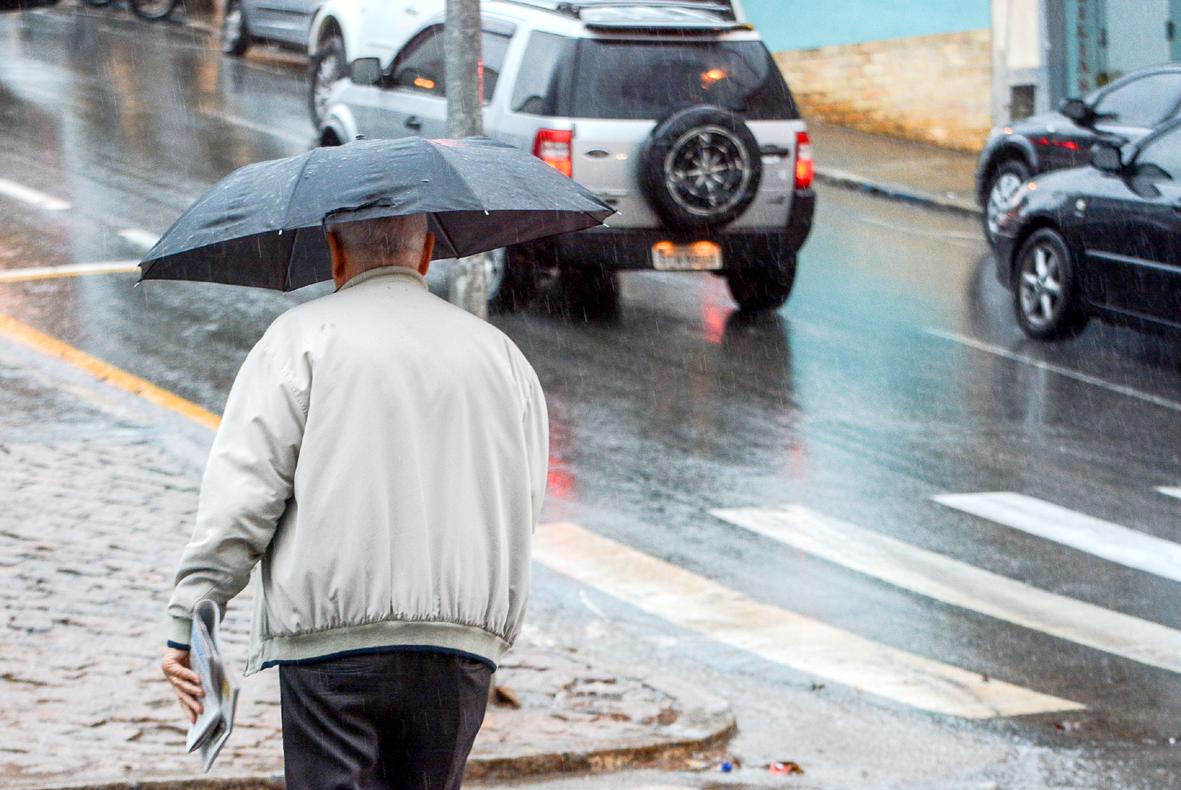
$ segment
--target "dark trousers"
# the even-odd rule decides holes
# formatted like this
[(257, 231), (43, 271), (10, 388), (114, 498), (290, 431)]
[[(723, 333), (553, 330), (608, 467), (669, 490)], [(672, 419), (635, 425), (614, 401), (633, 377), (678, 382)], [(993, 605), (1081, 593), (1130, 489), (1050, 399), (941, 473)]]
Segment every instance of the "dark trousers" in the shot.
[(461, 786), (465, 763), (484, 716), (492, 668), (476, 660), (440, 652), (401, 651), (351, 656), (280, 666), (281, 704), (286, 787), (290, 790), (365, 790), (372, 788), (391, 788), (411, 790), (450, 790)]

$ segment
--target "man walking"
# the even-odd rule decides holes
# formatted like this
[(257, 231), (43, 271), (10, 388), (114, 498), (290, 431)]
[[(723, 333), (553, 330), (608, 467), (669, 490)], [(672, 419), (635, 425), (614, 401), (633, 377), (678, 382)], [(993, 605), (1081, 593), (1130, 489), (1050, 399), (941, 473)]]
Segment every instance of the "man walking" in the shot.
[(540, 514), (547, 472), (548, 428), (544, 398), (536, 375), (517, 347), (497, 329), (428, 293), (424, 280), (435, 244), (424, 215), (334, 224), (327, 232), (337, 293), (298, 306), (279, 317), (249, 354), (237, 376), (203, 478), (195, 532), (182, 557), (169, 610), (173, 624), (162, 668), (191, 720), (200, 711), (199, 680), (187, 667), (191, 609), (203, 597), (223, 606), (245, 587), (253, 566), (261, 566), (247, 674), (279, 665), (287, 788), (458, 788), (470, 747), (483, 719), (491, 673), (519, 632), (530, 582), (530, 540)]

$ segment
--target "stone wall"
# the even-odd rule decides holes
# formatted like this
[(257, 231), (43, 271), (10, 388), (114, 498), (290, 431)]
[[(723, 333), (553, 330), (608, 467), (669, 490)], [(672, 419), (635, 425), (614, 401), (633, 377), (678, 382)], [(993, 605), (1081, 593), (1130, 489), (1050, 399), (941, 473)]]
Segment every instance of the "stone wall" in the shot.
[(991, 61), (990, 30), (981, 30), (886, 40), (774, 53), (804, 115), (853, 128), (927, 142), (953, 149), (979, 151), (990, 127)]

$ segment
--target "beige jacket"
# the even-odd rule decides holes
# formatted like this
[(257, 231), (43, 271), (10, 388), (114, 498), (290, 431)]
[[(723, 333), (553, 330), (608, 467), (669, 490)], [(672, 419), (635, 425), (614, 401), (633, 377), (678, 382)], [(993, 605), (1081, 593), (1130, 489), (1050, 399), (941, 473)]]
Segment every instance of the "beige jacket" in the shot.
[(204, 597), (223, 606), (244, 588), (256, 563), (260, 570), (248, 674), (270, 665), (352, 651), (411, 646), (458, 651), (496, 663), (518, 635), (530, 585), (530, 544), (547, 482), (548, 428), (544, 397), (536, 375), (514, 343), (497, 329), (429, 293), (417, 271), (389, 266), (354, 277), (337, 293), (300, 305), (279, 317), (249, 354), (234, 382), (202, 483), (195, 533), (182, 556), (170, 605), (172, 643), (188, 643), (192, 607)]

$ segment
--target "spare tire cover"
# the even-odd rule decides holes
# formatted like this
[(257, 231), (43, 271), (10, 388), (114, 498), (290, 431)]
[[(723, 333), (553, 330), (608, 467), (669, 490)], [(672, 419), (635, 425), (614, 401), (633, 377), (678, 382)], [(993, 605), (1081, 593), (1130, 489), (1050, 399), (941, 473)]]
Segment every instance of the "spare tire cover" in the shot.
[(762, 165), (758, 142), (749, 128), (736, 114), (715, 106), (699, 105), (676, 111), (657, 124), (640, 158), (639, 169), (640, 184), (653, 209), (667, 225), (674, 228), (693, 229), (724, 225), (741, 215), (755, 198), (761, 180)]

